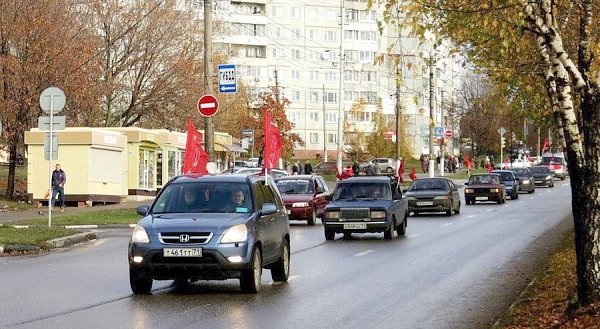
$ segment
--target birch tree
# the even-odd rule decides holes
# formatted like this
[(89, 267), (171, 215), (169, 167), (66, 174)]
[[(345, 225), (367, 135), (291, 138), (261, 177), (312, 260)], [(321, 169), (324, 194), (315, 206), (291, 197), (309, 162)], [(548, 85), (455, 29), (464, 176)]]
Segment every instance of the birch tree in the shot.
[[(600, 10), (600, 2), (596, 0), (521, 0), (479, 1), (457, 0), (437, 1), (431, 0), (409, 1), (384, 0), (388, 9), (384, 18), (384, 24), (401, 18), (403, 23), (415, 27), (414, 32), (418, 34), (429, 30), (451, 38), (458, 44), (466, 46), (471, 59), (496, 81), (501, 81), (502, 76), (521, 76), (537, 83), (545, 88), (548, 106), (566, 150), (572, 196), (572, 212), (574, 221), (577, 270), (578, 302), (583, 305), (600, 302), (600, 118), (599, 59), (600, 51), (598, 18), (593, 15)], [(398, 8), (405, 14), (402, 18), (395, 16)], [(521, 92), (527, 92), (524, 84), (519, 84)]]

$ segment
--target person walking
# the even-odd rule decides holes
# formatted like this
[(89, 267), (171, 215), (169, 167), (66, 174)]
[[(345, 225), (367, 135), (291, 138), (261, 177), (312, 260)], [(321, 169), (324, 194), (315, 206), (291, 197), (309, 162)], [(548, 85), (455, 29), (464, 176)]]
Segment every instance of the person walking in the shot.
[(52, 173), (52, 182), (51, 180), (52, 188), (51, 186), (52, 194), (51, 200), (52, 204), (52, 207), (56, 207), (57, 193), (60, 200), (60, 212), (64, 212), (65, 199), (64, 192), (64, 185), (66, 182), (66, 174), (61, 168), (60, 164), (56, 164), (55, 169)]
[(304, 166), (304, 174), (309, 175), (313, 172), (312, 166), (311, 165), (309, 161), (307, 160), (306, 159)]
[(466, 161), (465, 159), (465, 164), (467, 171), (467, 176), (470, 177), (472, 164), (470, 157), (467, 156)]
[(360, 171), (360, 167), (357, 161), (354, 161), (353, 166), (352, 164), (352, 169), (354, 176), (359, 176)]
[(293, 166), (292, 171), (292, 175), (299, 175), (301, 172), (299, 161), (296, 161)]

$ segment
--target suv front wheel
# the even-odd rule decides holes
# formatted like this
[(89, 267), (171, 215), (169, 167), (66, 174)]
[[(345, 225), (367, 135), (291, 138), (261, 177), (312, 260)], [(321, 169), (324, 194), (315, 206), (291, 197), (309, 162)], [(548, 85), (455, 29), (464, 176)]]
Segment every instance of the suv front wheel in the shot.
[(145, 276), (138, 270), (130, 268), (129, 274), (130, 278), (130, 285), (131, 289), (134, 294), (148, 294), (152, 287), (153, 280)]
[(255, 247), (253, 252), (251, 261), (250, 268), (243, 270), (240, 275), (240, 286), (242, 291), (249, 293), (259, 293), (261, 285), (262, 267), (262, 258), (260, 249), (257, 247)]
[(273, 281), (278, 282), (287, 282), (289, 275), (289, 267), (290, 253), (289, 242), (285, 239), (282, 246), (281, 257), (277, 262), (272, 265), (271, 270), (271, 274)]

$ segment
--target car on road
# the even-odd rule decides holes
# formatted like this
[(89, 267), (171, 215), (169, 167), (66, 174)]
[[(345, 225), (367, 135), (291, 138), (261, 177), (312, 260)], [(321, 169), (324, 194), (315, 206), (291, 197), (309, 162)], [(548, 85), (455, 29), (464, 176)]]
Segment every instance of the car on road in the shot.
[(137, 207), (137, 213), (144, 217), (134, 227), (128, 250), (130, 286), (134, 294), (149, 293), (154, 280), (174, 280), (176, 286), (185, 287), (189, 282), (197, 280), (220, 280), (239, 278), (242, 291), (255, 294), (260, 290), (262, 269), (270, 269), (272, 279), (277, 282), (286, 282), (289, 276), (290, 254), (290, 238), (288, 216), (278, 191), (272, 180), (265, 184), (264, 175), (182, 175), (171, 179), (162, 189), (151, 206), (145, 205)]
[(504, 184), (502, 184), (500, 174), (494, 173), (489, 173), (485, 174), (475, 174), (471, 175), (464, 189), (465, 201), (466, 205), (473, 205), (478, 201), (494, 201), (500, 204), (506, 202), (506, 188)]
[(518, 199), (519, 195), (519, 181), (511, 170), (494, 170), (490, 173), (496, 173), (500, 175), (502, 184), (504, 184), (506, 188), (506, 192), (507, 196), (510, 196), (511, 200)]
[(414, 181), (411, 184), (405, 191), (404, 195), (408, 201), (408, 211), (417, 217), (420, 213), (431, 212), (444, 212), (448, 217), (455, 213), (459, 215), (461, 205), (460, 196), (457, 187), (451, 179), (440, 177), (436, 178), (421, 178)]
[(392, 179), (386, 176), (358, 176), (339, 181), (333, 193), (331, 202), (325, 207), (324, 224), (324, 231), (326, 240), (333, 240), (336, 233), (343, 233), (346, 238), (350, 237), (352, 233), (383, 232), (385, 239), (392, 239), (395, 231), (400, 236), (405, 235), (407, 226), (408, 210), (407, 200), (402, 195)]
[(514, 168), (509, 170), (511, 170), (519, 181), (519, 192), (535, 193), (535, 185), (533, 176), (531, 172), (530, 168)]
[(522, 159), (514, 159), (514, 160), (498, 163), (493, 167), (496, 169), (503, 169), (522, 168), (527, 168), (531, 166), (531, 164), (528, 160)]
[[(257, 174), (262, 173), (263, 169), (262, 167), (234, 167), (229, 169), (222, 173), (245, 174), (249, 175), (253, 174)], [(270, 176), (274, 178), (278, 178), (283, 176), (287, 176), (290, 174), (286, 171), (281, 169), (270, 169), (269, 172)]]
[(556, 178), (560, 178), (562, 180), (566, 179), (567, 171), (567, 166), (564, 157), (563, 153), (544, 153), (542, 156), (542, 160), (539, 165), (545, 166), (549, 168), (552, 172)]
[(275, 183), (280, 192), (281, 196), (289, 215), (289, 220), (306, 220), (309, 225), (315, 225), (317, 217), (322, 217), (326, 206), (329, 202), (331, 194), (325, 181), (322, 176), (316, 175), (294, 175), (292, 176), (286, 176), (275, 179)]
[(530, 170), (534, 179), (534, 185), (539, 186), (554, 187), (554, 174), (548, 166), (543, 166), (535, 166), (530, 168)]
[(371, 160), (370, 161), (359, 164), (359, 170), (364, 173), (366, 169), (369, 164), (371, 164), (374, 166), (378, 166), (380, 170), (381, 173), (386, 173), (390, 174), (395, 172), (396, 165), (396, 161), (390, 158), (375, 158)]

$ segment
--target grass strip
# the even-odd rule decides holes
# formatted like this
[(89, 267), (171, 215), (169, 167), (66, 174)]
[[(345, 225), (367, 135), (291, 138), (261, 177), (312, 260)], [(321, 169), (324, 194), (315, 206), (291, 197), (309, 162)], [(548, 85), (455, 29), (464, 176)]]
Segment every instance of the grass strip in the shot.
[[(126, 224), (137, 223), (141, 217), (137, 214), (135, 209), (99, 210), (101, 211), (89, 211), (72, 214), (68, 214), (68, 208), (66, 213), (61, 213), (53, 214), (52, 219), (52, 226), (79, 225), (91, 225), (95, 224), (99, 225), (118, 224)], [(48, 226), (48, 219), (46, 215), (43, 218), (23, 220), (11, 224), (28, 225), (37, 227)]]
[(78, 231), (57, 227), (47, 228), (38, 227), (32, 228), (24, 228), (20, 229), (7, 226), (0, 226), (0, 245), (34, 245), (44, 249), (45, 245), (45, 242), (52, 239), (68, 236), (80, 232)]

